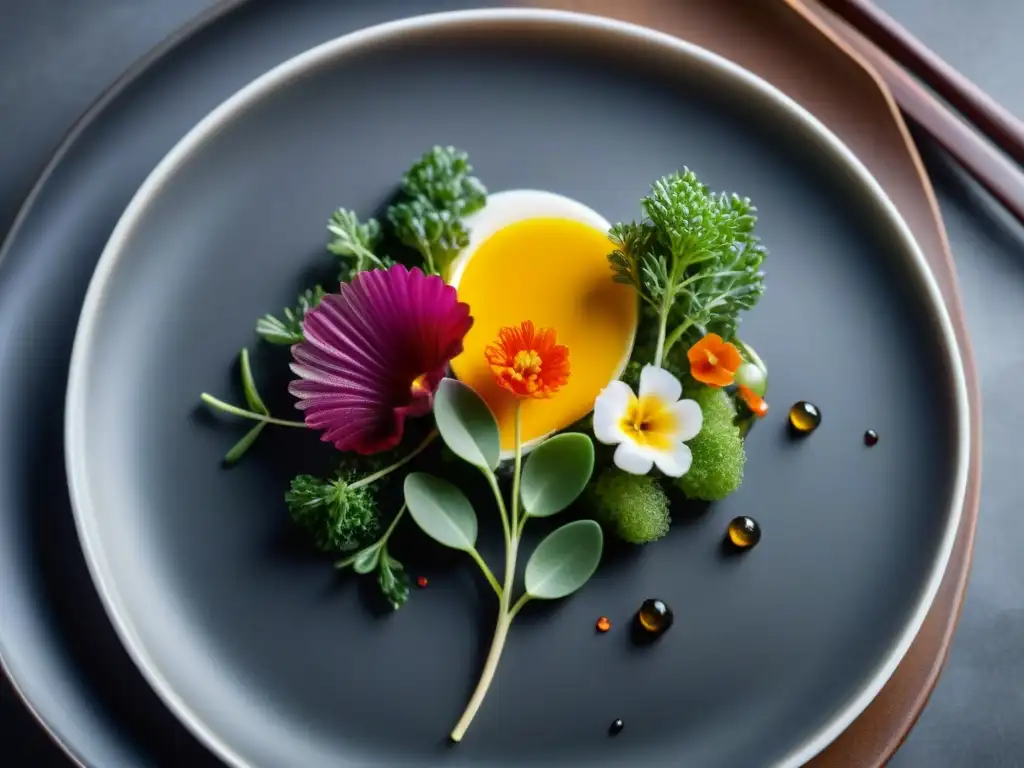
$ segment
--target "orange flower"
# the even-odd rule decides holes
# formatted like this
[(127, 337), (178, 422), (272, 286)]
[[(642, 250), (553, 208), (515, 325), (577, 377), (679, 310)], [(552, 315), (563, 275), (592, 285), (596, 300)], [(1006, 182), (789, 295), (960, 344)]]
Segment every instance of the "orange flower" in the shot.
[(556, 334), (554, 329), (544, 328), (537, 331), (531, 321), (525, 321), (518, 327), (502, 327), (497, 342), (485, 348), (485, 356), (498, 385), (520, 397), (543, 398), (550, 397), (569, 380), (569, 351), (566, 346), (556, 344)]
[(766, 401), (749, 388), (741, 384), (738, 388), (739, 396), (750, 411), (759, 418), (763, 418), (767, 414), (769, 407)]
[(733, 382), (736, 371), (742, 363), (741, 355), (734, 345), (723, 340), (718, 334), (709, 333), (690, 348), (687, 354), (693, 378), (707, 385), (721, 387), (729, 385)]

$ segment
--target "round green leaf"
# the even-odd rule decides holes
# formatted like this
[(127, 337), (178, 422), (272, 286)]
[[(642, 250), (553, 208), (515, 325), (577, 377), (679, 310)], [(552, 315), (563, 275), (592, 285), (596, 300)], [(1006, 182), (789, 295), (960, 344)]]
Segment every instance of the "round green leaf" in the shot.
[(555, 599), (562, 598), (574, 592), (584, 585), (594, 573), (600, 561), (603, 548), (603, 535), (600, 525), (592, 520), (579, 520), (565, 525), (552, 532), (537, 546), (526, 566), (525, 573), (525, 589), (532, 598), (545, 599)]
[(426, 534), (440, 543), (451, 548), (466, 551), (474, 548), (477, 535), (477, 518), (469, 501), (459, 488), (446, 480), (427, 473), (413, 472), (406, 477), (404, 485), (405, 500), (412, 518)]
[(594, 448), (590, 437), (581, 433), (566, 433), (550, 438), (539, 446), (529, 455), (521, 476), (520, 495), (524, 510), (532, 517), (548, 517), (565, 509), (577, 499), (589, 482), (594, 466)]
[(492, 470), (498, 466), (500, 451), (500, 437), (496, 419), (482, 398), (470, 386), (451, 378), (446, 378), (441, 381), (434, 398), (434, 411), (437, 427), (444, 441), (451, 451), (467, 462), (483, 470)]

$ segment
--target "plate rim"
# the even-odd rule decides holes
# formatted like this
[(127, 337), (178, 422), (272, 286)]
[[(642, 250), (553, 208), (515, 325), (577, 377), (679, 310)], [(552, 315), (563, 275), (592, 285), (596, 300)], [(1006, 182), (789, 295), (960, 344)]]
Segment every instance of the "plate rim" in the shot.
[[(240, 7), (246, 5), (251, 0), (218, 0), (215, 4), (180, 25), (137, 58), (100, 92), (70, 124), (40, 167), (28, 192), (18, 206), (0, 241), (0, 269), (4, 265), (20, 234), (24, 224), (35, 209), (37, 200), (46, 188), (53, 174), (84, 133), (98, 118), (108, 106), (160, 61), (186, 41)], [(0, 636), (0, 673), (8, 682), (14, 695), (45, 735), (73, 765), (79, 768), (88, 768), (80, 751), (49, 717), (42, 713), (13, 672)]]
[(533, 23), (538, 25), (571, 26), (645, 43), (670, 55), (687, 58), (717, 71), (794, 118), (854, 175), (853, 181), (869, 193), (912, 266), (912, 273), (931, 308), (931, 322), (942, 347), (954, 401), (955, 472), (946, 507), (946, 525), (924, 587), (917, 597), (910, 617), (879, 665), (857, 692), (824, 725), (775, 764), (788, 767), (802, 765), (828, 746), (866, 709), (898, 667), (924, 622), (937, 593), (952, 552), (965, 503), (971, 448), (970, 412), (963, 357), (941, 289), (912, 232), (882, 187), (845, 143), (808, 110), (761, 77), (718, 54), (671, 34), (632, 23), (578, 12), (535, 8), (489, 8), (428, 13), (369, 26), (321, 43), (274, 66), (227, 98), (197, 123), (168, 151), (134, 194), (107, 241), (88, 285), (73, 343), (65, 406), (64, 448), (71, 505), (86, 564), (111, 624), (136, 667), (169, 709), (212, 752), (236, 768), (252, 768), (250, 764), (194, 713), (151, 659), (119, 597), (95, 527), (95, 509), (90, 495), (85, 452), (75, 448), (84, 441), (88, 366), (96, 321), (124, 246), (154, 198), (187, 159), (223, 126), (267, 95), (305, 73), (334, 60), (408, 35), (477, 24)]

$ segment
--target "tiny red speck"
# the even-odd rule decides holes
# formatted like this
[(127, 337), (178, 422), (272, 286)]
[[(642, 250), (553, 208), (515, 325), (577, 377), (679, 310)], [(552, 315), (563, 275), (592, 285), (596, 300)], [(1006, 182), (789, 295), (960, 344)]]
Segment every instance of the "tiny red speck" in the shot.
[(611, 628), (611, 624), (610, 620), (606, 617), (602, 616), (597, 620), (596, 625), (597, 630), (602, 633), (607, 632)]
[(428, 584), (428, 579), (424, 576), (419, 576), (417, 579), (417, 585), (421, 588), (425, 588)]

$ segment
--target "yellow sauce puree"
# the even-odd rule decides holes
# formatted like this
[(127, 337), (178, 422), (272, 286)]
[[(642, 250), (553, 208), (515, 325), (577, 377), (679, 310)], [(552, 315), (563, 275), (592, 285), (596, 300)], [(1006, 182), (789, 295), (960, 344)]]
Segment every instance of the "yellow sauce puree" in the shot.
[(496, 340), (500, 328), (531, 320), (538, 328), (551, 327), (557, 331), (557, 342), (569, 347), (570, 374), (568, 383), (550, 399), (531, 399), (523, 402), (523, 437), (524, 443), (569, 426), (589, 413), (600, 390), (618, 376), (629, 356), (638, 320), (637, 298), (633, 287), (613, 282), (607, 256), (612, 251), (606, 234), (586, 224), (566, 219), (534, 218), (511, 224), (488, 238), (470, 256), (457, 287), (460, 300), (468, 303), (475, 321), (464, 342), (464, 352), (451, 362), (456, 376), (479, 392), (498, 418), (504, 451), (514, 449), (513, 407), (516, 397), (496, 385), (484, 356), (484, 348)]

